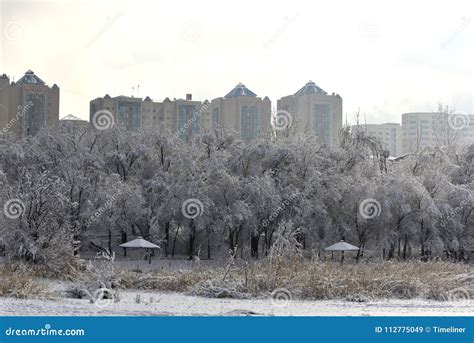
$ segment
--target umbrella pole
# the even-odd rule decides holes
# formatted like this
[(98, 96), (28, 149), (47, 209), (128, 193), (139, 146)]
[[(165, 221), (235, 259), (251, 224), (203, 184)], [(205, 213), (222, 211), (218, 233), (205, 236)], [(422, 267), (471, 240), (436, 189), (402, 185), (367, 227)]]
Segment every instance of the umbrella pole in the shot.
[(341, 251), (341, 267), (343, 265), (344, 259), (344, 251)]

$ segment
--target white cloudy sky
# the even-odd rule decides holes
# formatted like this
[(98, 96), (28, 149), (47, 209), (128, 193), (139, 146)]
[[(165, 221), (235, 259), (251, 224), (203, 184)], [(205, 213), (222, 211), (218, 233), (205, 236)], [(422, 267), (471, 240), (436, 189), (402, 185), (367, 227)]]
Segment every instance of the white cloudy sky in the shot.
[(183, 97), (190, 92), (197, 100), (212, 99), (224, 95), (241, 81), (260, 96), (268, 95), (275, 106), (277, 98), (294, 93), (310, 79), (329, 93), (337, 92), (344, 98), (344, 112), (350, 122), (358, 108), (368, 122), (399, 122), (401, 112), (434, 110), (440, 101), (458, 110), (473, 113), (473, 26), (471, 1), (295, 1), (250, 0), (226, 1), (207, 0), (127, 1), (0, 1), (0, 23), (3, 31), (0, 55), (0, 72), (19, 79), (27, 69), (31, 69), (49, 84), (57, 83), (61, 89), (61, 117), (71, 113), (87, 120), (90, 100), (103, 95), (131, 95), (133, 86), (140, 85), (140, 96), (148, 95), (160, 101), (167, 97)]

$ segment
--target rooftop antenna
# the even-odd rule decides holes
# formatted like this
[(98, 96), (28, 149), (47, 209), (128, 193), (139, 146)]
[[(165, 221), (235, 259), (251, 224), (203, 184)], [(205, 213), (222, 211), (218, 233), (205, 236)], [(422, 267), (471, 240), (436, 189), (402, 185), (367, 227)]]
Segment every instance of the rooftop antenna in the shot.
[(139, 93), (140, 87), (140, 85), (136, 86), (138, 87), (138, 92), (137, 97), (140, 97)]
[(134, 91), (135, 87), (132, 87), (132, 99), (134, 96)]

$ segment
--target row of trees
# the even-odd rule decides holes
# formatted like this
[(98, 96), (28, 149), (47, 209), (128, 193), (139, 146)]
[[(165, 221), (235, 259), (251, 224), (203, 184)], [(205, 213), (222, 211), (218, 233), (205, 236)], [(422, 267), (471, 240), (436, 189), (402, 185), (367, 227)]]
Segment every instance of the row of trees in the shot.
[(386, 159), (377, 140), (346, 128), (341, 133), (340, 144), (333, 146), (322, 144), (315, 136), (301, 136), (282, 132), (247, 143), (240, 142), (232, 133), (222, 129), (195, 137), (191, 142), (183, 143), (174, 135), (158, 132), (127, 132), (114, 127), (104, 131), (71, 129), (55, 132), (44, 131), (35, 136), (19, 139), (9, 136), (0, 136), (0, 162), (1, 204), (5, 208), (0, 219), (0, 235), (6, 255), (52, 264), (68, 255), (80, 255), (91, 249), (107, 252), (118, 251), (118, 245), (139, 235), (160, 244), (162, 254), (217, 259), (221, 253), (258, 258), (268, 254), (275, 242), (295, 240), (307, 253), (321, 254), (326, 246), (342, 239), (362, 247), (356, 258), (430, 258), (437, 256), (464, 261), (474, 246), (474, 146), (426, 148), (395, 162)]

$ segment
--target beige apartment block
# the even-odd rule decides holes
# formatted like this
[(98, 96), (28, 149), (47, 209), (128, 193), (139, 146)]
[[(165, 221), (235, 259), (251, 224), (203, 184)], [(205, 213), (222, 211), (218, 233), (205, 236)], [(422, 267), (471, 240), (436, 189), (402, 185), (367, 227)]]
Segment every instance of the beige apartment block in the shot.
[(113, 115), (112, 121), (114, 125), (118, 125), (128, 130), (138, 130), (141, 128), (142, 112), (141, 114), (142, 98), (137, 98), (125, 96), (119, 96), (112, 98), (108, 94), (101, 98), (94, 99), (90, 103), (90, 121), (93, 125), (97, 124), (97, 118), (101, 118), (94, 116), (102, 114), (102, 119), (106, 117), (103, 114), (105, 110), (109, 112)]
[(201, 132), (204, 108), (205, 103), (198, 101), (192, 101), (192, 94), (187, 94), (185, 99), (172, 99), (166, 98), (161, 102), (155, 102), (148, 95), (145, 99), (125, 96), (118, 96), (113, 98), (107, 95), (102, 98), (93, 99), (90, 103), (90, 121), (94, 125), (94, 116), (104, 110), (110, 112), (113, 116), (114, 125), (118, 125), (128, 130), (134, 131), (142, 129), (158, 129), (178, 135), (181, 138), (186, 140)]
[(59, 120), (59, 106), (60, 92), (59, 87), (55, 84), (51, 87), (47, 86), (45, 82), (30, 70), (16, 82), (10, 82), (10, 78), (4, 74), (0, 78), (0, 134), (13, 133), (20, 136), (33, 135), (43, 128), (57, 128)]
[[(474, 115), (461, 115), (465, 118), (463, 122), (468, 125), (457, 130), (455, 125), (453, 128), (439, 127), (440, 125), (440, 113), (432, 112), (416, 112), (412, 113), (406, 113), (402, 114), (402, 144), (403, 154), (411, 153), (427, 147), (433, 147), (440, 144), (438, 136), (442, 135), (442, 131), (447, 129), (456, 134), (458, 144), (472, 144), (474, 141)], [(450, 125), (441, 120), (441, 124), (445, 126)]]
[(287, 111), (291, 117), (291, 125), (296, 133), (313, 133), (327, 143), (333, 143), (337, 141), (342, 125), (343, 118), (342, 111), (342, 98), (337, 94), (328, 95), (328, 93), (319, 87), (314, 82), (310, 81), (293, 95), (285, 96), (277, 101), (277, 111)]
[(389, 152), (389, 156), (394, 157), (400, 156), (402, 153), (402, 126), (398, 123), (385, 123), (381, 124), (373, 124), (355, 125), (351, 127), (352, 130), (362, 132), (367, 135), (377, 137), (380, 141), (382, 145), (383, 149)]
[(235, 131), (243, 141), (249, 141), (263, 134), (271, 131), (271, 103), (269, 97), (260, 98), (243, 84), (239, 82), (228, 94), (223, 97), (213, 99), (208, 106), (203, 121), (207, 130), (217, 126), (229, 129)]

